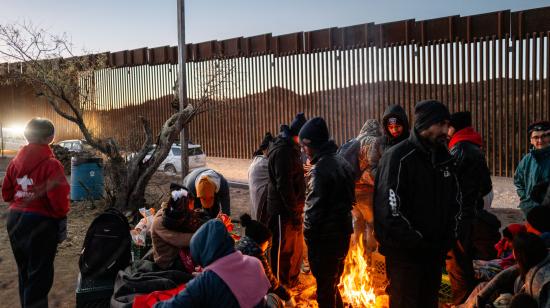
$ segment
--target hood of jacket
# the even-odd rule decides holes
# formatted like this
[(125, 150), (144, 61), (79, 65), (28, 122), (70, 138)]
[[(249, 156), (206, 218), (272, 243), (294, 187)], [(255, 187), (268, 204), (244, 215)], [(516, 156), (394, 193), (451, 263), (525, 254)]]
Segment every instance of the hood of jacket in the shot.
[[(410, 127), (407, 115), (405, 111), (402, 106), (395, 104), (396, 105), (391, 105), (387, 107), (384, 113), (382, 123), (384, 131), (388, 145), (394, 145), (408, 138), (410, 133)], [(403, 122), (403, 131), (401, 135), (396, 138), (391, 135), (387, 128), (389, 118), (393, 117), (398, 118), (402, 124)]]
[(359, 135), (355, 138), (360, 142), (361, 146), (363, 146), (374, 143), (378, 138), (382, 136), (381, 130), (380, 129), (380, 125), (378, 121), (374, 119), (370, 119), (365, 122), (365, 123), (361, 129)]
[(483, 143), (481, 135), (477, 132), (475, 131), (473, 127), (467, 127), (465, 128), (460, 130), (453, 135), (449, 143), (448, 148), (451, 149), (458, 143), (461, 142), (468, 142), (472, 143), (481, 147), (483, 146)]
[(15, 165), (18, 175), (22, 175), (30, 173), (33, 170), (40, 164), (47, 159), (55, 157), (49, 145), (43, 144), (28, 144), (21, 149), (13, 160), (13, 164)]
[(219, 219), (211, 219), (201, 226), (195, 233), (191, 239), (190, 247), (192, 258), (196, 263), (203, 267), (206, 267), (215, 261), (232, 253), (235, 252), (234, 244), (234, 240), (232, 239), (225, 226)]

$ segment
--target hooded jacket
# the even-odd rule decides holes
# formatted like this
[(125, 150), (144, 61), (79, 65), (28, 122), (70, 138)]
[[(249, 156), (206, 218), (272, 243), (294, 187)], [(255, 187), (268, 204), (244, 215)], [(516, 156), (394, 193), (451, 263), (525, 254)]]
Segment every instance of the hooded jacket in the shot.
[(151, 236), (153, 248), (153, 255), (155, 263), (162, 269), (168, 269), (178, 257), (179, 251), (183, 248), (189, 247), (191, 238), (194, 233), (189, 233), (179, 232), (167, 229), (163, 224), (164, 214), (164, 209), (160, 209), (155, 215), (151, 229)]
[(458, 220), (460, 216), (461, 198), (458, 180), (454, 170), (453, 160), (445, 147), (441, 146), (430, 148), (419, 137), (417, 132), (413, 131), (409, 138), (385, 152), (380, 162), (376, 178), (376, 185), (374, 195), (374, 219), (375, 235), (380, 244), (380, 250), (385, 256), (412, 263), (431, 262), (437, 259), (441, 260), (456, 238)]
[(355, 201), (355, 188), (353, 172), (352, 168), (346, 160), (336, 154), (337, 146), (332, 140), (322, 146), (311, 162), (313, 166), (310, 172), (310, 178), (308, 182), (304, 224), (304, 236), (308, 239), (331, 239), (349, 235), (353, 232), (351, 211), (353, 202)]
[(269, 216), (274, 217), (279, 214), (283, 220), (296, 220), (301, 219), (305, 197), (305, 183), (303, 166), (301, 158), (301, 152), (299, 148), (290, 137), (281, 135), (277, 137), (269, 151), (268, 158), (268, 170), (269, 178), (267, 199)]
[(359, 167), (363, 172), (358, 181), (356, 181), (356, 189), (365, 188), (373, 189), (375, 173), (380, 158), (382, 154), (382, 143), (380, 125), (377, 120), (369, 119), (365, 123), (356, 139), (360, 143), (359, 162)]
[(534, 187), (539, 183), (550, 181), (550, 146), (539, 150), (533, 149), (527, 154), (523, 158), (518, 165), (514, 177), (514, 183), (516, 187), (517, 193), (520, 198), (520, 203), (519, 208), (527, 215), (528, 211), (539, 204), (530, 197)]
[(485, 158), (481, 149), (482, 143), (482, 138), (471, 126), (460, 130), (454, 134), (449, 143), (449, 149), (456, 162), (456, 171), (461, 188), (463, 205), (462, 210), (462, 219), (470, 219), (475, 217), (477, 212), (483, 209), (483, 196), (492, 191), (492, 182)]
[(188, 283), (185, 289), (169, 301), (159, 303), (155, 307), (210, 307), (214, 308), (221, 307), (236, 308), (240, 307), (244, 308), (263, 307), (264, 303), (264, 298), (270, 286), (268, 279), (265, 275), (260, 261), (253, 257), (245, 256), (234, 248), (234, 242), (223, 223), (217, 219), (212, 219), (203, 225), (194, 235), (191, 240), (191, 254), (194, 261), (204, 268), (203, 272)]
[[(197, 196), (196, 183), (199, 178), (204, 175), (212, 178), (217, 187), (214, 200), (214, 205), (206, 212), (212, 217), (216, 217), (220, 210), (225, 214), (230, 215), (230, 200), (229, 185), (226, 179), (219, 173), (209, 168), (197, 168), (187, 175), (183, 180), (183, 184), (189, 191), (192, 195)], [(195, 198), (195, 208), (201, 208), (202, 206), (199, 198)]]
[(64, 169), (62, 165), (54, 156), (52, 151), (48, 145), (38, 144), (30, 144), (23, 147), (9, 165), (2, 186), (2, 196), (5, 201), (10, 203), (9, 210), (38, 214), (42, 216), (61, 219), (66, 217), (69, 210), (69, 197), (70, 187), (64, 174)]
[[(384, 112), (382, 124), (384, 129), (384, 140), (383, 149), (385, 150), (392, 146), (397, 144), (402, 141), (407, 139), (410, 134), (410, 128), (407, 115), (404, 109), (399, 105), (389, 105)], [(388, 120), (393, 117), (398, 118), (402, 124), (403, 122), (403, 131), (401, 135), (396, 138), (393, 137), (387, 128), (388, 124)]]

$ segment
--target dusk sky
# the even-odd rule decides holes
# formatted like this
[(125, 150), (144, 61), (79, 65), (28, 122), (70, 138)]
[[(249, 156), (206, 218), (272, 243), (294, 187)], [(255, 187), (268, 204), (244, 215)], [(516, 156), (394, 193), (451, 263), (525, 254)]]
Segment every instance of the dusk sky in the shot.
[[(550, 6), (550, 0), (422, 0), (418, 1), (404, 0), (332, 0), (279, 0), (275, 1), (255, 0), (187, 0), (186, 5), (186, 28), (187, 42), (196, 42), (269, 33), (276, 35), (299, 31), (305, 31), (337, 26), (345, 26), (369, 22), (381, 23), (411, 18), (420, 20), (452, 15), (470, 15), (506, 9), (514, 11), (539, 7)], [(144, 47), (153, 47), (167, 45), (177, 45), (177, 29), (176, 0), (94, 0), (0, 0), (0, 23), (29, 22), (47, 29), (54, 33), (66, 33), (70, 36), (77, 52), (83, 48), (89, 51), (114, 51)]]

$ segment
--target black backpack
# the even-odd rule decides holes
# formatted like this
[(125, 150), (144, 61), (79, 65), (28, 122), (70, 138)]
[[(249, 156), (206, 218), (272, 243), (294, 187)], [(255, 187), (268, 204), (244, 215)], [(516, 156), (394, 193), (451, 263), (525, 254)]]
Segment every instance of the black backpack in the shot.
[(79, 265), (80, 271), (83, 277), (91, 277), (114, 278), (119, 270), (126, 268), (130, 264), (131, 258), (131, 239), (129, 223), (124, 215), (118, 210), (113, 208), (109, 208), (94, 219), (87, 231), (79, 260)]
[(361, 146), (360, 142), (355, 138), (349, 140), (345, 143), (338, 149), (337, 154), (346, 160), (350, 165), (352, 167), (354, 178), (357, 181), (361, 177), (362, 173), (360, 166), (359, 158)]

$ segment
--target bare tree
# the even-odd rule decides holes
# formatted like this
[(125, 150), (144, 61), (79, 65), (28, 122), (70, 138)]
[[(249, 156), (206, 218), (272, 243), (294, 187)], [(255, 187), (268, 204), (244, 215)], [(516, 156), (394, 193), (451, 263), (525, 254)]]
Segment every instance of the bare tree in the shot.
[[(111, 181), (110, 204), (118, 208), (134, 210), (145, 204), (144, 196), (146, 187), (157, 169), (167, 156), (173, 143), (177, 141), (182, 128), (200, 114), (209, 111), (224, 103), (223, 97), (219, 97), (220, 89), (228, 83), (234, 68), (221, 61), (209, 72), (204, 73), (208, 75), (207, 82), (203, 85), (201, 97), (191, 101), (183, 111), (177, 111), (164, 123), (158, 136), (154, 137), (150, 124), (144, 117), (140, 117), (145, 140), (137, 154), (128, 160), (123, 157), (118, 143), (114, 138), (97, 136), (86, 125), (84, 114), (90, 104), (93, 104), (94, 72), (108, 67), (105, 53), (78, 57), (72, 53), (72, 45), (66, 35), (56, 36), (30, 24), (14, 24), (0, 25), (0, 62), (6, 62), (0, 66), (0, 85), (20, 84), (29, 86), (41, 97), (63, 118), (77, 125), (86, 141), (106, 157)], [(174, 105), (178, 106), (177, 81), (174, 90)], [(152, 155), (146, 158), (152, 149)]]

